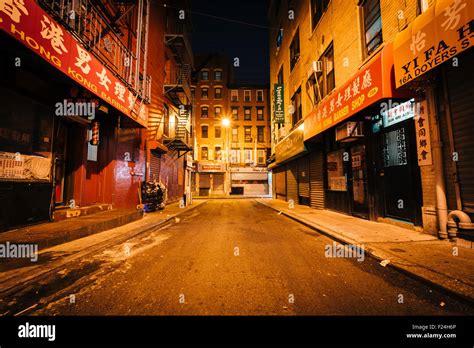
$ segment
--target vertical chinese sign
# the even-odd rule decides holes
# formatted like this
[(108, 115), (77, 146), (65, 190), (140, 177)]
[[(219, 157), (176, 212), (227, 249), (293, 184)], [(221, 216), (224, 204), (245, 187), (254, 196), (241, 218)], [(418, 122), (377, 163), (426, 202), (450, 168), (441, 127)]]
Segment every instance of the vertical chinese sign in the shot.
[(284, 101), (284, 88), (283, 84), (274, 84), (274, 122), (277, 123), (284, 124), (285, 122)]
[(427, 104), (426, 100), (424, 100), (418, 103), (417, 103), (415, 120), (416, 136), (417, 143), (418, 163), (419, 166), (432, 165), (432, 157), (430, 135), (427, 108)]
[(137, 111), (137, 96), (129, 89), (108, 69), (94, 56), (89, 53), (85, 48), (76, 41), (70, 33), (58, 24), (33, 0), (25, 1), (14, 1), (0, 0), (0, 29), (19, 41), (64, 74), (143, 126), (147, 126), (146, 106)]

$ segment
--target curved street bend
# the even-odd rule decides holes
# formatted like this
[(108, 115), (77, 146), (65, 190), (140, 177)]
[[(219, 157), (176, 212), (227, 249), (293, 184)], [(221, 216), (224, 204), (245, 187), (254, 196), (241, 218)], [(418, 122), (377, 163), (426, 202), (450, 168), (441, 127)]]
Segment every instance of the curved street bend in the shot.
[(40, 305), (28, 314), (39, 315), (444, 315), (472, 313), (472, 307), (390, 268), (385, 268), (367, 255), (362, 263), (352, 258), (330, 258), (325, 256), (325, 246), (333, 244), (332, 240), (253, 200), (228, 199), (224, 200), (211, 200), (195, 209), (185, 213), (168, 225), (140, 235), (124, 243), (118, 243), (63, 270), (60, 274), (75, 273), (75, 280), (66, 285), (57, 280), (59, 275), (51, 276), (49, 287), (55, 291), (39, 301)]

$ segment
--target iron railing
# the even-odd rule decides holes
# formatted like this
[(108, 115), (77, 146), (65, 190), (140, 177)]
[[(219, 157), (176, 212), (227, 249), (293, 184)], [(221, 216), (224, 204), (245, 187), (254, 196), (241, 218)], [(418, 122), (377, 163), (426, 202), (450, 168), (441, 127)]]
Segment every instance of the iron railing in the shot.
[[(93, 0), (38, 0), (39, 4), (57, 20), (80, 42), (106, 66), (115, 73), (118, 78), (125, 84), (136, 92), (140, 92), (143, 88), (136, 78), (138, 60), (135, 54), (124, 44), (120, 38), (122, 34), (118, 26), (113, 26), (110, 21), (95, 4)], [(143, 47), (143, 41), (140, 45)], [(142, 95), (143, 91), (138, 95)]]

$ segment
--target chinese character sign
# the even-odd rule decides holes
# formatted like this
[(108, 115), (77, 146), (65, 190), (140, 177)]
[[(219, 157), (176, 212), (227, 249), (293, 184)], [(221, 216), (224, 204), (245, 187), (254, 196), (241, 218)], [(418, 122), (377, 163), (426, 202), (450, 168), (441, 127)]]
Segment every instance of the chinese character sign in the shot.
[(285, 123), (284, 101), (284, 88), (283, 84), (274, 84), (274, 122), (277, 123)]
[(414, 119), (415, 123), (417, 145), (418, 161), (418, 166), (431, 165), (432, 163), (432, 157), (430, 135), (428, 116), (427, 108), (427, 104), (426, 99), (417, 103), (416, 111), (416, 115)]
[[(137, 104), (133, 92), (94, 56), (78, 43), (74, 37), (42, 9), (35, 1), (13, 0), (0, 0), (0, 29), (20, 42), (77, 83), (90, 91), (106, 102), (142, 125), (147, 127), (147, 116), (146, 107), (141, 108), (139, 113), (136, 109)], [(133, 97), (133, 103), (129, 102)]]

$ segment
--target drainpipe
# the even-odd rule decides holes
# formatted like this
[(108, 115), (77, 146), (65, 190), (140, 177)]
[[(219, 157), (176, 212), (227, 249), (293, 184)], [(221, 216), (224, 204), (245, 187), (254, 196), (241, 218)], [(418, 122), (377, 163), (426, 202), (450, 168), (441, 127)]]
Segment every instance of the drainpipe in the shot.
[(426, 94), (430, 113), (435, 121), (432, 134), (432, 139), (434, 167), (436, 196), (436, 209), (439, 226), (438, 237), (441, 239), (447, 239), (448, 237), (447, 229), (448, 217), (448, 210), (444, 178), (444, 167), (442, 149), (443, 151), (443, 144), (441, 140), (439, 118), (436, 107), (433, 87), (429, 86), (426, 90)]
[(458, 227), (462, 229), (470, 230), (474, 230), (474, 223), (472, 223), (470, 217), (465, 212), (458, 210), (454, 210), (449, 213), (448, 218), (448, 234), (450, 239), (455, 240), (458, 238)]

